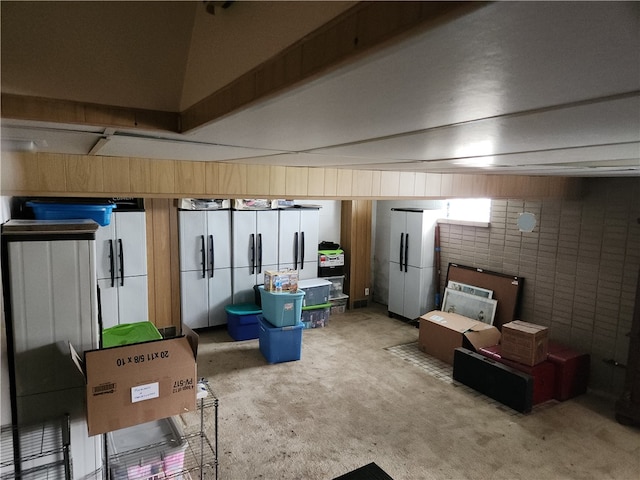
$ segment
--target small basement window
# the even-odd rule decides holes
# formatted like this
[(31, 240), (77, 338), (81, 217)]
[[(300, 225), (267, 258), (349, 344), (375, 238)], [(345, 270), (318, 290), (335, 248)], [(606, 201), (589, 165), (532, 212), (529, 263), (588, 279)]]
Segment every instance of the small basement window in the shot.
[(450, 223), (480, 226), (489, 226), (491, 209), (491, 199), (485, 198), (476, 198), (472, 199), (446, 199), (446, 218), (438, 220), (442, 223)]

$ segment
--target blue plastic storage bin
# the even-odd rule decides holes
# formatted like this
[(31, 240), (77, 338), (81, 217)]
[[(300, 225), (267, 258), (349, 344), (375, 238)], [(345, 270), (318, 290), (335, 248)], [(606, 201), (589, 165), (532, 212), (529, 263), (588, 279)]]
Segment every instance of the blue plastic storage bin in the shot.
[(272, 325), (261, 316), (259, 318), (259, 349), (269, 364), (300, 360), (301, 356), (302, 342), (302, 333), (303, 327), (302, 323), (292, 326), (280, 327), (276, 327)]
[(102, 226), (110, 225), (112, 209), (116, 208), (116, 204), (112, 203), (97, 204), (85, 203), (59, 203), (43, 201), (28, 201), (25, 206), (32, 207), (36, 220), (69, 220), (90, 219)]
[(302, 289), (294, 293), (286, 292), (281, 293), (266, 291), (263, 286), (259, 287), (261, 297), (262, 315), (269, 323), (276, 327), (294, 326), (300, 322), (303, 302), (305, 293)]
[(239, 341), (257, 339), (259, 334), (258, 319), (262, 311), (259, 307), (254, 304), (246, 303), (245, 304), (227, 305), (225, 309), (227, 316), (227, 329), (229, 334), (234, 340)]

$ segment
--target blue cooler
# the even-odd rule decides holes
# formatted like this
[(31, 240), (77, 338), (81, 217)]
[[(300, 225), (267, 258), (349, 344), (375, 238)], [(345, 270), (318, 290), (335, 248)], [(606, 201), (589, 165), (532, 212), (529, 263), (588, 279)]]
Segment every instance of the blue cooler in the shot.
[(303, 324), (299, 322), (296, 326), (275, 327), (268, 322), (263, 317), (259, 317), (259, 349), (269, 364), (300, 360), (301, 356)]
[(238, 341), (254, 339), (258, 338), (259, 333), (258, 322), (258, 318), (262, 312), (260, 308), (254, 304), (246, 303), (244, 304), (228, 305), (224, 308), (227, 314), (227, 329), (229, 334), (234, 340)]

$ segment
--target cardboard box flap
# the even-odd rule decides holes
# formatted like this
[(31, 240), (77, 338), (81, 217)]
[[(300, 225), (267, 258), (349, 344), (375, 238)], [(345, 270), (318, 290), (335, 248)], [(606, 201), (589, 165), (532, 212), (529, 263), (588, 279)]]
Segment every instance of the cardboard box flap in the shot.
[(475, 325), (477, 321), (458, 314), (438, 311), (433, 311), (423, 315), (423, 318), (450, 329), (459, 333), (463, 333), (467, 331)]
[(74, 348), (70, 341), (68, 344), (70, 352), (70, 356), (72, 361), (75, 365), (81, 374), (82, 374), (86, 382), (86, 377), (84, 365), (84, 361), (83, 360)]
[(501, 337), (500, 331), (495, 327), (483, 323), (479, 323), (472, 328), (464, 333), (465, 337), (477, 352), (480, 348), (493, 346), (498, 344)]
[(199, 335), (187, 326), (183, 324), (182, 327), (182, 334), (186, 337), (193, 352), (194, 358), (197, 358), (197, 355), (199, 339)]

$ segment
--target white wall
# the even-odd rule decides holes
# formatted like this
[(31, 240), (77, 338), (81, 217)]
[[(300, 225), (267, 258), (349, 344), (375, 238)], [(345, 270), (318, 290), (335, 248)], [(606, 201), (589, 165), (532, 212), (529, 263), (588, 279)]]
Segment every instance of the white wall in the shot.
[(301, 205), (317, 205), (321, 206), (319, 214), (319, 241), (329, 241), (340, 244), (341, 224), (341, 201), (337, 200), (306, 200), (300, 201), (296, 200), (295, 203)]
[(374, 202), (375, 206), (372, 225), (373, 233), (372, 237), (373, 263), (372, 269), (373, 275), (373, 301), (386, 305), (388, 304), (389, 264), (390, 242), (390, 213), (392, 208), (412, 208), (435, 209), (444, 209), (447, 201), (419, 200), (393, 201), (384, 201), (380, 200)]

